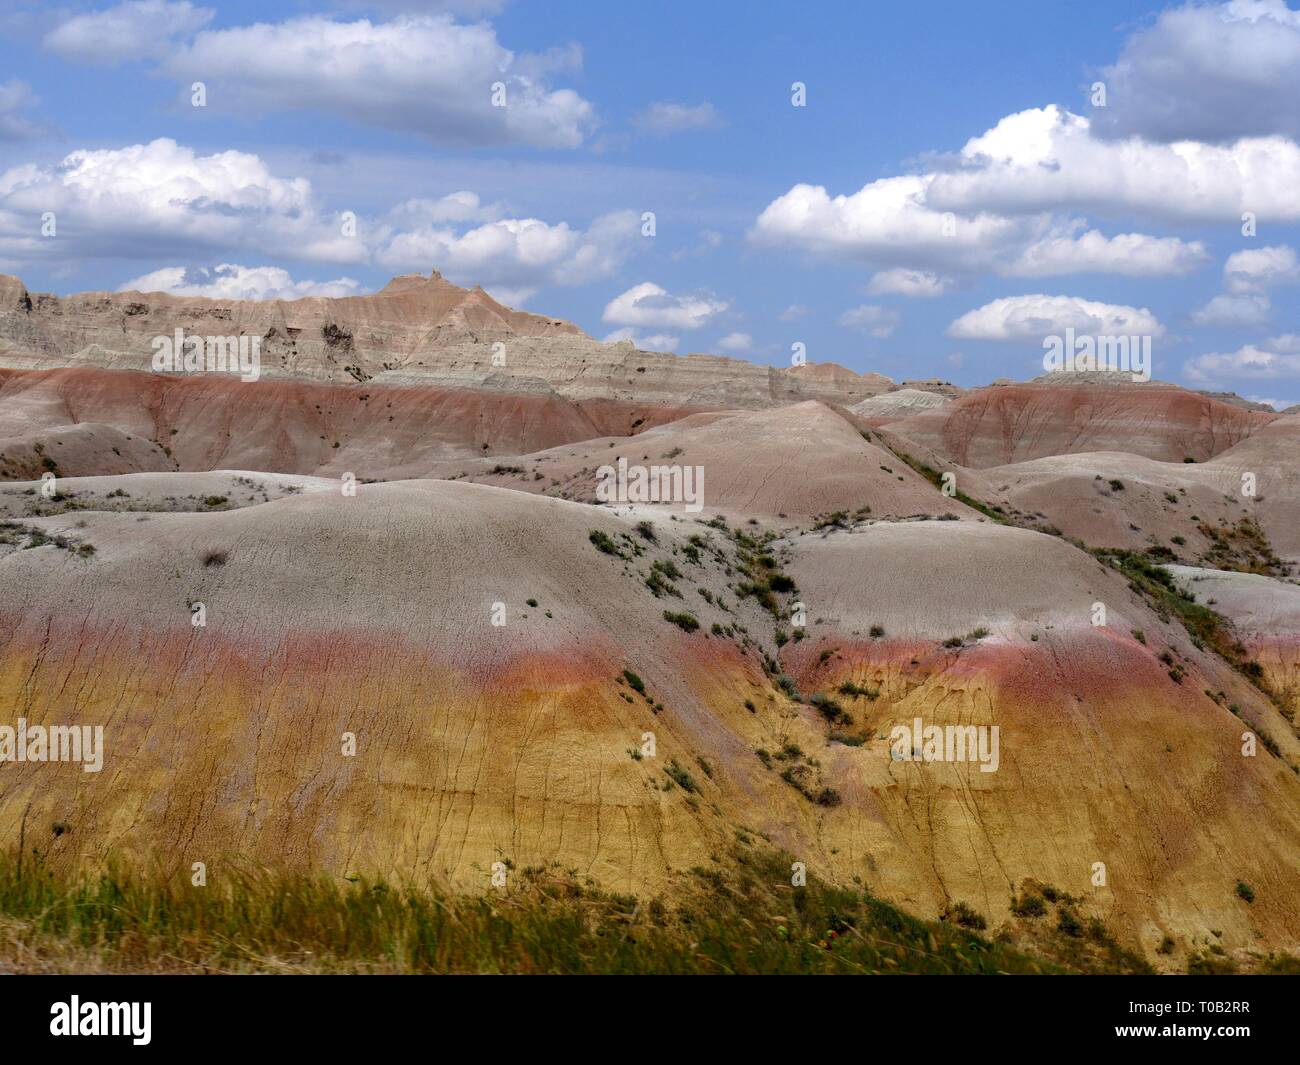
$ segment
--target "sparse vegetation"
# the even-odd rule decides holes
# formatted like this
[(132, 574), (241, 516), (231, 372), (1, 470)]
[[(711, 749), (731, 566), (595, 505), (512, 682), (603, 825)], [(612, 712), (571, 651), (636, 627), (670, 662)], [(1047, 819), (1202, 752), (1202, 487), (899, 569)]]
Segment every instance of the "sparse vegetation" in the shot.
[(876, 700), (880, 694), (879, 690), (865, 686), (860, 686), (850, 681), (845, 681), (838, 688), (839, 694), (854, 698), (865, 698), (872, 701)]
[(694, 779), (689, 772), (679, 765), (676, 760), (672, 759), (663, 771), (679, 787), (688, 792), (698, 792), (698, 787)]
[(940, 919), (946, 922), (955, 923), (961, 927), (977, 930), (983, 930), (988, 926), (985, 918), (964, 901), (958, 901), (949, 907)]
[(674, 612), (666, 610), (663, 613), (664, 619), (676, 625), (684, 631), (689, 633), (698, 630), (699, 626), (699, 621), (694, 615), (688, 612)]
[(99, 875), (76, 878), (29, 859), (20, 875), (11, 855), (0, 861), (0, 910), (7, 927), (0, 962), (8, 969), (63, 967), (75, 971), (529, 973), (1033, 973), (1143, 971), (1139, 959), (1059, 961), (1025, 953), (954, 922), (924, 922), (859, 889), (833, 888), (810, 874), (805, 888), (789, 886), (791, 855), (769, 849), (750, 837), (725, 864), (680, 877), (669, 897), (640, 898), (612, 893), (559, 867), (527, 867), (511, 874), (509, 887), (488, 897), (460, 896), (351, 875), (343, 879), (234, 866), (206, 890), (193, 890), (185, 878), (170, 879), (116, 865)]
[(622, 553), (615, 542), (605, 533), (599, 530), (590, 530), (589, 535), (589, 540), (597, 549), (603, 553), (618, 557), (623, 557)]

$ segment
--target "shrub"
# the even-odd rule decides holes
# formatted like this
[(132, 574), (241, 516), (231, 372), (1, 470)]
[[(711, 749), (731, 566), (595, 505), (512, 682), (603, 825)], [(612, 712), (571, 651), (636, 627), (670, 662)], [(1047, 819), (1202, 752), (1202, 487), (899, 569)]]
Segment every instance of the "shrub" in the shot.
[(941, 920), (957, 924), (962, 927), (981, 931), (987, 927), (986, 919), (963, 901), (959, 901), (951, 906), (942, 916)]
[(684, 631), (691, 632), (698, 630), (699, 626), (699, 621), (695, 616), (687, 612), (674, 612), (666, 610), (663, 613), (664, 619), (676, 625)]
[(1071, 906), (1063, 906), (1058, 909), (1057, 918), (1057, 928), (1062, 934), (1074, 938), (1082, 937), (1084, 931), (1084, 927), (1077, 914)]
[(1243, 881), (1238, 881), (1236, 885), (1236, 895), (1248, 903), (1253, 903), (1256, 895), (1250, 885)]
[(671, 780), (688, 792), (698, 792), (698, 787), (691, 774), (678, 764), (674, 758), (664, 770)]
[(1042, 897), (1032, 894), (1024, 894), (1018, 899), (1013, 899), (1010, 908), (1015, 915), (1022, 917), (1031, 918), (1044, 916), (1046, 912), (1046, 903)]
[(819, 693), (813, 695), (810, 700), (811, 705), (829, 721), (834, 722), (845, 716), (841, 705), (836, 701), (823, 694)]
[(599, 551), (613, 556), (622, 557), (622, 553), (612, 539), (605, 532), (598, 530), (591, 530), (589, 533), (589, 540)]
[(864, 686), (859, 686), (850, 681), (846, 681), (839, 686), (838, 691), (841, 695), (857, 698), (858, 697), (864, 697), (873, 701), (879, 697), (880, 692), (876, 689)]

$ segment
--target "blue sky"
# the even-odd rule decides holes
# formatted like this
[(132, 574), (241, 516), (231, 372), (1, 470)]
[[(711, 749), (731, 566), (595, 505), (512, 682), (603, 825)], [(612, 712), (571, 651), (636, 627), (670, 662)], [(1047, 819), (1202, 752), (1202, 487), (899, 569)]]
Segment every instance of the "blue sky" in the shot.
[[(1300, 15), (1278, 0), (1163, 7), (1138, 3), (861, 4), (667, 3), (644, 5), (530, 0), (48, 3), (0, 0), (0, 269), (45, 292), (142, 287), (204, 294), (275, 297), (373, 291), (395, 274), (437, 268), (460, 284), (480, 283), (507, 302), (572, 320), (596, 337), (626, 336), (660, 350), (725, 352), (780, 365), (800, 341), (810, 361), (971, 384), (1041, 373), (1043, 336), (1063, 331), (1153, 335), (1156, 377), (1288, 404), (1300, 400), (1300, 264)], [(792, 83), (806, 84), (807, 106), (792, 107)], [(655, 236), (642, 235), (643, 212), (655, 212)], [(504, 108), (491, 106), (492, 83), (504, 86)], [(204, 107), (192, 106), (192, 83), (204, 83)], [(1243, 213), (1255, 215), (1255, 234), (1243, 235)]]

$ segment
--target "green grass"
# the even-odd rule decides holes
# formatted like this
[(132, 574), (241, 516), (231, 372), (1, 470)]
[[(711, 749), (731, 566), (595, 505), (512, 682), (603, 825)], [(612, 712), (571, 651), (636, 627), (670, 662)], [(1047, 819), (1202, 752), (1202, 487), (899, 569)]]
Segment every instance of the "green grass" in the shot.
[(663, 613), (664, 619), (676, 625), (680, 628), (687, 632), (693, 632), (699, 629), (699, 621), (694, 615), (688, 612), (674, 612), (666, 610)]
[(919, 920), (859, 889), (832, 888), (810, 874), (805, 887), (790, 886), (792, 857), (740, 845), (730, 868), (700, 868), (678, 876), (669, 898), (639, 898), (608, 893), (558, 868), (512, 870), (507, 888), (472, 897), (369, 881), (212, 866), (207, 887), (192, 887), (187, 876), (166, 877), (117, 866), (100, 875), (77, 878), (53, 872), (29, 856), (20, 875), (12, 854), (0, 859), (0, 967), (72, 971), (560, 973), (1011, 973), (1091, 971), (1042, 960), (954, 925)]
[[(942, 489), (943, 480), (940, 472), (910, 455), (890, 445), (886, 445), (895, 456), (938, 488)], [(996, 523), (1009, 524), (1008, 518), (1001, 508), (995, 505), (987, 505), (958, 489), (955, 493), (955, 498), (963, 504), (977, 511)]]

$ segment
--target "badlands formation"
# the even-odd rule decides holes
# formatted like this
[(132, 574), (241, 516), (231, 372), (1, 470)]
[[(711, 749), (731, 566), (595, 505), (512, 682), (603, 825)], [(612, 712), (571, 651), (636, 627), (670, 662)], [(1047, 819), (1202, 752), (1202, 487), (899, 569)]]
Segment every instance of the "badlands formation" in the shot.
[[(176, 871), (245, 858), (345, 875), (375, 872), (483, 892), (494, 862), (574, 868), (609, 889), (669, 897), (688, 869), (731, 861), (738, 847), (777, 846), (830, 882), (859, 883), (927, 918), (964, 902), (1013, 939), (1035, 933), (1014, 902), (1050, 884), (1156, 965), (1175, 969), (1215, 945), (1246, 966), (1271, 952), (1300, 950), (1300, 607), (1297, 481), (1300, 421), (1169, 385), (1062, 379), (965, 390), (816, 365), (778, 370), (709, 355), (679, 357), (594, 341), (569, 323), (513, 310), (436, 277), (400, 277), (374, 296), (258, 303), (99, 293), (59, 299), (0, 278), (0, 693), (8, 719), (104, 726), (104, 766), (0, 761), (0, 831), (72, 866), (129, 854)], [(175, 332), (261, 337), (262, 376), (153, 373), (150, 340)], [(698, 504), (603, 498), (601, 486), (618, 465), (702, 470)], [(971, 741), (970, 749), (926, 745), (930, 726)]]

